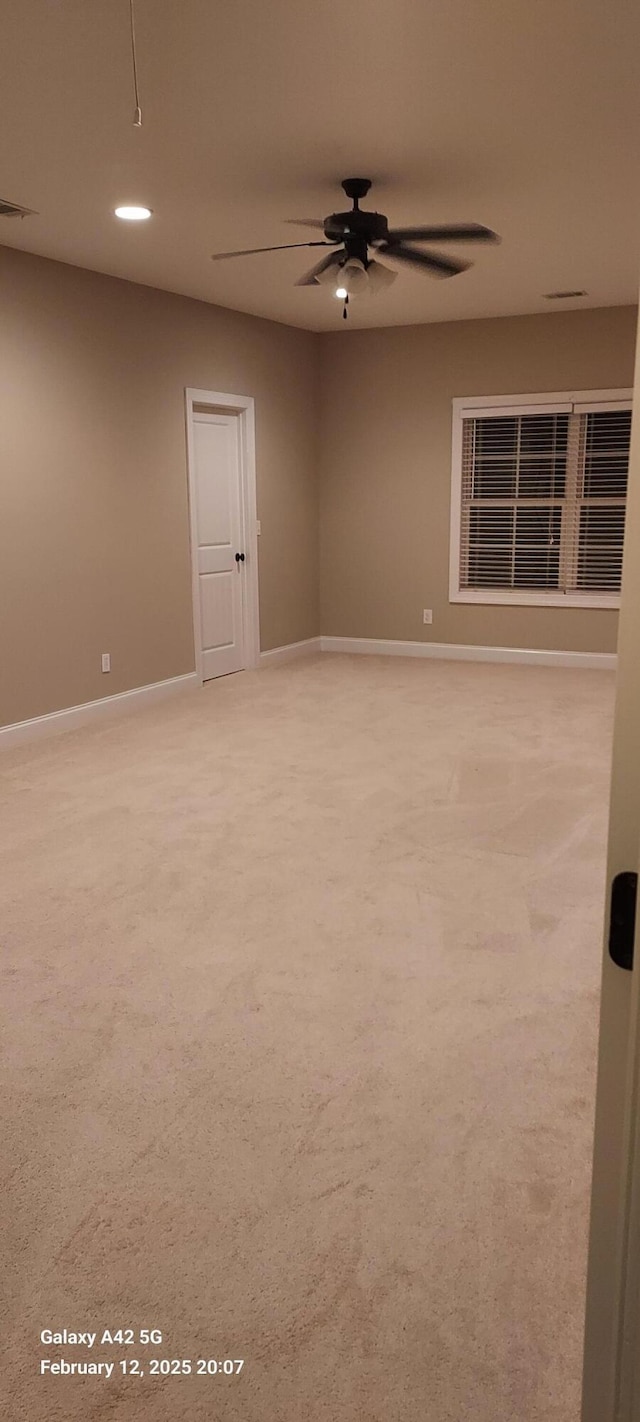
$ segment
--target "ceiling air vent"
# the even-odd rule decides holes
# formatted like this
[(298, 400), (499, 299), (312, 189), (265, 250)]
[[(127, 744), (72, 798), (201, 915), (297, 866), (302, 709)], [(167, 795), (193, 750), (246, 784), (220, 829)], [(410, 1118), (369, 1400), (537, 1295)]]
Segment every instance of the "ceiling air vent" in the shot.
[(33, 210), (28, 209), (0, 198), (0, 217), (25, 217), (29, 215), (35, 215)]
[(566, 291), (560, 291), (544, 294), (546, 300), (561, 300), (586, 296), (587, 292), (584, 290), (568, 290)]

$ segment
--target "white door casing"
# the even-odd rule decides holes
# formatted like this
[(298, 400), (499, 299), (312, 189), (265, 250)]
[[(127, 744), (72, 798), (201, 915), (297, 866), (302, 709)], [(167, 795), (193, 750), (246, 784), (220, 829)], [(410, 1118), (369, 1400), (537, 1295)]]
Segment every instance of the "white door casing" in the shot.
[(196, 672), (201, 682), (257, 665), (259, 654), (259, 641), (254, 403), (251, 398), (190, 389), (186, 390), (186, 400), (193, 609)]

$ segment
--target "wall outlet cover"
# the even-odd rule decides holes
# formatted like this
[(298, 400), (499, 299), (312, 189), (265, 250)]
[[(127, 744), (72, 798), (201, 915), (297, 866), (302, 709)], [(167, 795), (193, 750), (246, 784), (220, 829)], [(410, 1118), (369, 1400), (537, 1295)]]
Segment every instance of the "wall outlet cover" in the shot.
[(423, 609), (423, 623), (430, 625), (433, 623), (433, 613), (431, 609)]
[(111, 668), (110, 663), (110, 653), (103, 653), (101, 660), (101, 669), (103, 673), (110, 672)]

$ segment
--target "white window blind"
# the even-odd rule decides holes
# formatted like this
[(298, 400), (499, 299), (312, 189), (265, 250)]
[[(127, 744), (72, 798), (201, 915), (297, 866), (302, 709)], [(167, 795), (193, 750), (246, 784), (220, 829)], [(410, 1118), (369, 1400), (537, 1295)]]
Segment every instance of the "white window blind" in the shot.
[(577, 402), (564, 406), (536, 405), (534, 413), (507, 407), (465, 413), (462, 422), (462, 452), (459, 557), (459, 591), (492, 590), (517, 602), (517, 593), (585, 597), (620, 593), (631, 420), (631, 410), (624, 401), (601, 402), (592, 408)]

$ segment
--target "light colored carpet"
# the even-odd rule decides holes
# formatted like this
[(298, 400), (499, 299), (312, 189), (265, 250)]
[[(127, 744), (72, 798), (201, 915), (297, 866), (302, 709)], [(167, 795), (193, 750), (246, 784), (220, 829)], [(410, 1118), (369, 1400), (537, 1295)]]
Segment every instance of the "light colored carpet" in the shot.
[[(577, 1422), (578, 1409), (613, 679), (600, 672), (325, 656), (226, 679), (146, 711), (4, 755), (2, 904), (6, 1062), (4, 1082), (5, 1415), (13, 1422), (500, 1422)], [(44, 1347), (40, 1329), (95, 1330), (161, 1328), (161, 1347)], [(144, 1361), (145, 1377), (38, 1377), (39, 1358), (96, 1361), (135, 1356)], [(149, 1377), (148, 1358), (246, 1359), (241, 1377)]]

